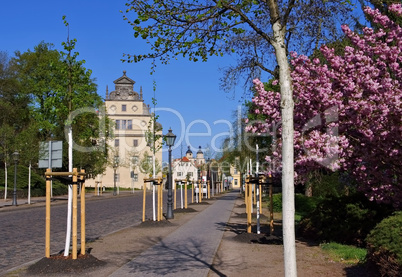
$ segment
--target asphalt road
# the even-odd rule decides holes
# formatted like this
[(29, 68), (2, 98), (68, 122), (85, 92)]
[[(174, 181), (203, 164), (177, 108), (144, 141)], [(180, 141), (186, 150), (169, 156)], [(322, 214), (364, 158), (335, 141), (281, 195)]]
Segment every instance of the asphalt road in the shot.
[[(20, 208), (0, 210), (0, 275), (11, 269), (41, 258), (45, 257), (45, 205), (41, 206), (28, 206), (29, 208)], [(142, 192), (137, 192), (133, 194), (127, 194), (111, 197), (92, 197), (86, 200), (86, 240), (90, 241), (127, 227), (140, 224), (142, 220), (142, 214), (143, 196)], [(66, 232), (67, 201), (62, 199), (51, 203), (51, 239), (50, 250), (52, 254), (64, 251)], [(147, 193), (146, 208), (146, 218), (152, 218), (152, 193)], [(163, 198), (164, 204), (163, 209), (166, 213), (167, 192), (165, 192)], [(180, 207), (180, 195), (178, 192), (177, 197), (177, 207)], [(78, 227), (78, 245), (80, 241), (79, 235), (80, 227)]]

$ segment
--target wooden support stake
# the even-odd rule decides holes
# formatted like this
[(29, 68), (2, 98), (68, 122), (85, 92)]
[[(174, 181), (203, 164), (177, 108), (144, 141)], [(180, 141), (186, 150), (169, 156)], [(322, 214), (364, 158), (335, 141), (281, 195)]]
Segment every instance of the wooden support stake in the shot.
[(176, 205), (177, 199), (176, 201), (177, 197), (176, 192), (177, 180), (174, 180), (174, 184), (173, 189), (174, 198), (173, 202), (174, 206), (173, 209), (175, 210), (177, 207), (177, 203)]
[(160, 180), (162, 179), (158, 180), (158, 182), (160, 189), (160, 196), (161, 194), (160, 199), (160, 218), (162, 221), (163, 215), (163, 193), (162, 180)]
[(203, 195), (201, 185), (201, 181), (200, 179), (198, 184), (199, 192), (199, 203), (203, 202), (202, 201), (202, 193)]
[(188, 196), (187, 189), (187, 180), (182, 181), (184, 182), (185, 192), (185, 209), (187, 209), (188, 205), (188, 198), (187, 194)]
[(209, 200), (210, 198), (210, 180), (208, 180), (207, 183), (207, 195), (209, 196), (207, 196)]
[(77, 173), (77, 168), (73, 168), (73, 185), (72, 183), (73, 189), (73, 193), (72, 222), (73, 225), (72, 230), (72, 260), (77, 259)]
[(194, 179), (192, 182), (192, 203), (194, 203)]
[[(85, 185), (84, 176), (82, 175), (80, 176), (81, 186), (81, 255), (85, 255), (86, 251), (85, 252), (86, 245), (85, 236), (86, 238), (85, 220), (86, 222), (85, 213), (86, 212), (85, 205)], [(85, 174), (85, 170), (81, 169), (81, 173)]]
[[(72, 211), (72, 242), (73, 246), (72, 251), (72, 259), (77, 259), (77, 230), (78, 226), (77, 217), (78, 204), (77, 189), (77, 176), (79, 176), (82, 181), (85, 175), (85, 171), (83, 169), (79, 174), (76, 168), (73, 169), (73, 172), (53, 172), (48, 168), (45, 173), (46, 179), (46, 219), (45, 242), (45, 255), (48, 259), (50, 256), (50, 210), (51, 180), (50, 182), (52, 176), (67, 176), (72, 175), (73, 196)], [(81, 253), (85, 253), (85, 187), (84, 182), (82, 182), (81, 205)]]
[(248, 179), (246, 179), (245, 186), (245, 200), (246, 210), (246, 214), (248, 211)]
[[(46, 175), (46, 219), (45, 246), (45, 254), (46, 258), (50, 258), (50, 207), (51, 197), (50, 199), (51, 193), (51, 176)], [(46, 173), (49, 173), (50, 175), (51, 170), (49, 167), (47, 170), (46, 168)]]
[(259, 185), (259, 201), (260, 205), (259, 206), (260, 214), (262, 214), (262, 185)]
[(247, 233), (251, 233), (251, 213), (252, 197), (252, 193), (251, 191), (252, 187), (250, 183), (247, 183), (248, 196), (247, 203), (248, 201), (247, 208), (248, 208), (247, 215)]

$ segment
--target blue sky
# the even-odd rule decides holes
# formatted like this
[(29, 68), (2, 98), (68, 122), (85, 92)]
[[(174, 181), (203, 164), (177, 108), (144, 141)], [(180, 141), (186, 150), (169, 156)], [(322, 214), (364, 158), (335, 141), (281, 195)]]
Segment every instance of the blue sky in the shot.
[[(176, 142), (176, 147), (173, 151), (173, 157), (179, 157), (182, 149), (184, 154), (189, 144), (195, 154), (199, 146), (205, 148), (208, 144), (212, 148), (217, 148), (229, 130), (228, 122), (233, 122), (235, 118), (233, 114), (241, 103), (242, 88), (237, 89), (235, 93), (227, 94), (219, 89), (219, 79), (222, 75), (219, 69), (237, 62), (233, 57), (213, 58), (206, 63), (196, 62), (190, 62), (184, 59), (173, 61), (168, 65), (159, 65), (154, 74), (150, 76), (150, 62), (132, 63), (121, 63), (123, 53), (144, 53), (150, 48), (143, 40), (134, 38), (132, 28), (124, 19), (119, 11), (125, 9), (125, 0), (80, 0), (58, 1), (43, 0), (35, 1), (21, 0), (19, 1), (3, 1), (1, 10), (0, 23), (1, 42), (0, 51), (6, 51), (11, 57), (17, 49), (22, 52), (32, 49), (42, 41), (54, 44), (56, 49), (62, 50), (61, 43), (67, 39), (67, 29), (63, 23), (62, 16), (66, 14), (70, 27), (70, 38), (77, 38), (76, 50), (80, 53), (79, 59), (86, 60), (86, 68), (91, 69), (98, 85), (98, 94), (104, 97), (107, 84), (110, 92), (114, 89), (113, 81), (122, 75), (123, 70), (127, 70), (127, 76), (136, 81), (134, 88), (138, 93), (142, 85), (145, 103), (152, 105), (151, 100), (153, 96), (153, 82), (156, 81), (156, 89), (157, 107), (161, 109), (158, 113), (160, 117), (159, 121), (164, 127), (163, 133), (166, 134), (170, 126), (178, 138), (183, 138), (181, 145)], [(168, 158), (165, 152), (164, 160)]]

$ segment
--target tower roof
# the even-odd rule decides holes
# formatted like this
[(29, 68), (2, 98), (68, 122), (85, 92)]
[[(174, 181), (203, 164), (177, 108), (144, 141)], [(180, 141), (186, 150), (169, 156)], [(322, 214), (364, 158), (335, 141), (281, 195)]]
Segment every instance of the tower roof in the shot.
[(124, 69), (123, 74), (123, 76), (122, 76), (114, 81), (113, 81), (115, 85), (115, 90), (108, 94), (107, 100), (142, 100), (142, 88), (141, 91), (141, 98), (138, 93), (134, 91), (134, 87), (135, 81), (126, 76), (126, 72)]
[(117, 85), (118, 84), (126, 84), (124, 85), (130, 84), (134, 85), (135, 83), (135, 81), (130, 78), (126, 76), (126, 70), (123, 71), (123, 76), (122, 76), (114, 81), (112, 82)]

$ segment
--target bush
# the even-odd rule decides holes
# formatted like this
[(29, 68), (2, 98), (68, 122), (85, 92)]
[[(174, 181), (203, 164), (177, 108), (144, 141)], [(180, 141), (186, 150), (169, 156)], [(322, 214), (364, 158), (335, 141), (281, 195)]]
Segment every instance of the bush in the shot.
[(314, 197), (308, 197), (302, 194), (296, 194), (295, 197), (295, 207), (296, 213), (302, 216), (303, 217), (311, 213), (316, 207), (320, 200), (320, 198)]
[[(280, 194), (274, 194), (272, 195), (273, 205), (273, 211), (276, 212), (281, 212), (282, 210), (282, 194), (278, 193)], [(270, 207), (270, 203), (269, 194), (267, 197), (268, 208)]]
[[(319, 200), (316, 198), (312, 197), (308, 197), (302, 194), (295, 194), (295, 207), (296, 213), (302, 216), (308, 214), (313, 211), (317, 204)], [(282, 210), (282, 195), (283, 194), (279, 193), (277, 194), (273, 194), (273, 211), (276, 212), (281, 212)], [(269, 197), (266, 198), (269, 208)]]
[[(17, 170), (17, 190), (18, 198), (27, 198), (28, 192), (28, 179), (29, 173), (28, 168), (22, 165), (18, 165)], [(44, 175), (39, 174), (32, 170), (31, 173), (31, 196), (34, 197), (41, 196), (45, 196), (46, 192), (46, 181)], [(68, 187), (57, 180), (53, 180), (53, 195), (64, 195), (68, 193)], [(12, 195), (14, 180), (14, 166), (10, 166), (8, 169), (7, 180), (8, 178), (8, 195)], [(1, 194), (4, 195), (5, 180), (4, 175), (4, 168), (0, 170), (0, 185), (3, 190)], [(45, 170), (38, 170), (43, 172)]]
[(333, 197), (322, 200), (316, 207), (313, 212), (301, 221), (299, 227), (299, 235), (311, 239), (320, 241), (335, 242), (365, 247), (365, 239), (368, 233), (384, 218), (388, 216), (392, 213), (392, 208), (388, 206), (378, 204), (370, 201), (362, 194), (354, 194), (350, 196)]
[(318, 170), (310, 174), (310, 179), (308, 182), (307, 186), (311, 186), (312, 190), (312, 195), (316, 197), (331, 197), (329, 196), (339, 197), (344, 194), (345, 188), (345, 184), (341, 179), (341, 175), (337, 172), (326, 172), (322, 170)]
[(381, 276), (402, 276), (402, 212), (398, 212), (393, 215), (383, 220), (371, 231), (366, 240), (368, 252), (367, 257), (367, 262), (377, 270)]

